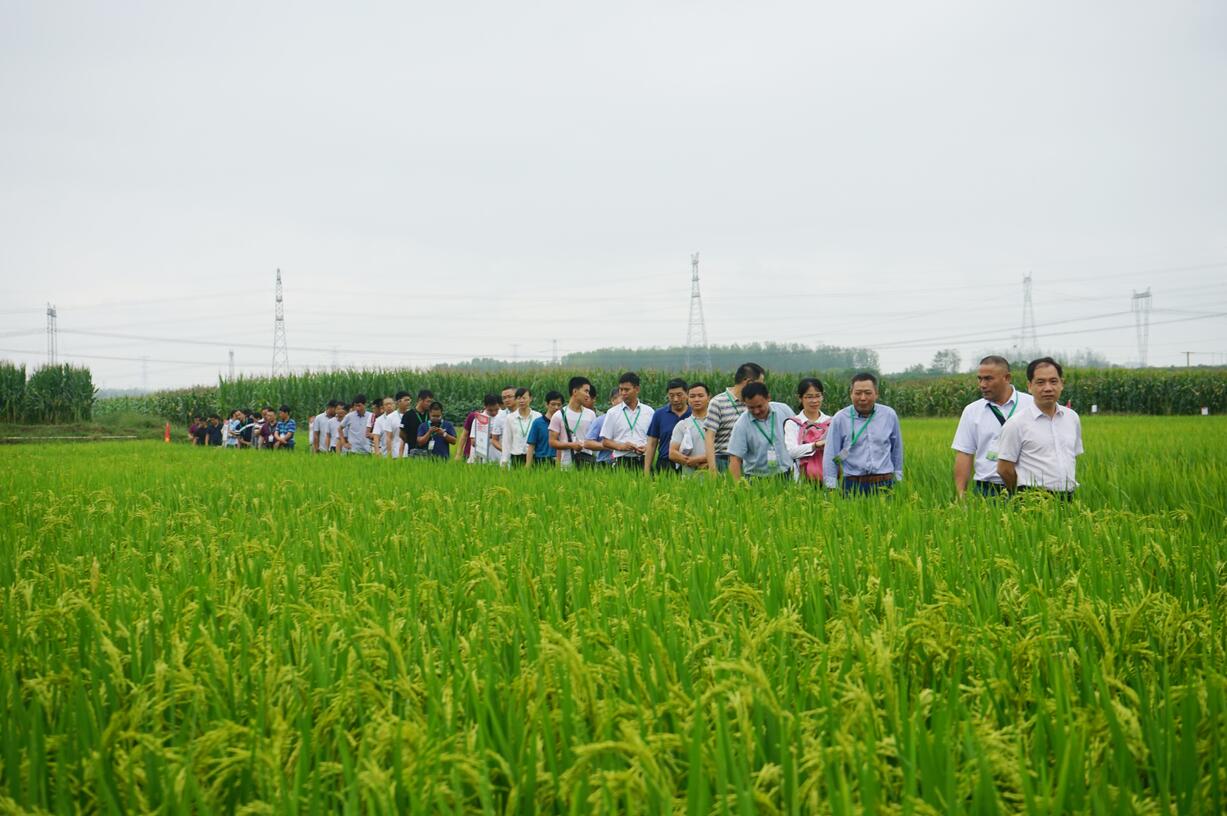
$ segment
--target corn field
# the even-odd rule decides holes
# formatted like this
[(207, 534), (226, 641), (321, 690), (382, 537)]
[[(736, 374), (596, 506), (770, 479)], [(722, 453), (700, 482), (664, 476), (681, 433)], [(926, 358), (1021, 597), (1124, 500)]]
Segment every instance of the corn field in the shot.
[(908, 474), (893, 496), (849, 500), (776, 483), (747, 485), (600, 472), (504, 471), (455, 464), (225, 451), (148, 443), (0, 449), (0, 808), (6, 812), (507, 813), (1227, 813), (1227, 422), (1219, 417), (1085, 417), (1080, 498), (1070, 506), (1043, 500), (952, 502), (950, 420), (904, 419)]
[(96, 394), (89, 368), (68, 365), (42, 366), (27, 377), (26, 366), (0, 360), (0, 421), (12, 423), (61, 423), (83, 421), (91, 418)]
[[(240, 378), (213, 386), (160, 392), (144, 397), (125, 397), (98, 401), (99, 416), (121, 412), (147, 413), (178, 422), (215, 412), (223, 415), (237, 407), (289, 404), (300, 417), (316, 413), (331, 399), (349, 400), (359, 392), (369, 397), (388, 396), (400, 390), (432, 389), (445, 408), (445, 415), (457, 422), (470, 410), (479, 406), (485, 393), (498, 393), (506, 385), (528, 385), (539, 401), (552, 388), (565, 394), (569, 378), (580, 373), (592, 380), (602, 398), (616, 385), (619, 371), (550, 370), (537, 368), (514, 372), (487, 373), (398, 370), (349, 370), (299, 375), (282, 378)], [(1204, 405), (1214, 413), (1227, 412), (1227, 369), (1088, 369), (1067, 371), (1064, 398), (1072, 401), (1076, 409), (1088, 414), (1092, 404), (1104, 413), (1197, 414)], [(957, 416), (965, 404), (979, 398), (973, 374), (915, 380), (883, 379), (880, 398), (905, 416)], [(690, 382), (705, 381), (715, 392), (732, 383), (732, 372), (684, 372), (642, 371), (642, 399), (653, 406), (664, 405), (665, 384), (676, 375)], [(853, 371), (817, 372), (835, 406), (844, 405)], [(795, 385), (802, 375), (768, 373), (767, 384), (776, 399), (794, 403)], [(1025, 390), (1025, 375), (1015, 371), (1014, 384)]]

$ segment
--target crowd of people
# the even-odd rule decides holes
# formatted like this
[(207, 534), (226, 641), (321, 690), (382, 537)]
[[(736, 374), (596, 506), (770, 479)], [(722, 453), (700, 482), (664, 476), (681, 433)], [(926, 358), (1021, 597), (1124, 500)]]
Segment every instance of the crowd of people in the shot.
[[(334, 400), (307, 421), (307, 447), (312, 453), (448, 460), (513, 468), (554, 467), (565, 469), (613, 468), (683, 476), (726, 474), (734, 480), (791, 479), (853, 494), (885, 492), (904, 476), (904, 444), (897, 412), (878, 401), (878, 377), (868, 372), (853, 376), (847, 405), (830, 415), (824, 412), (825, 389), (819, 378), (803, 377), (796, 385), (797, 408), (771, 398), (762, 366), (748, 362), (737, 368), (733, 384), (715, 392), (707, 383), (672, 379), (666, 384), (666, 405), (656, 409), (640, 401), (640, 377), (634, 372), (624, 372), (599, 413), (596, 389), (586, 376), (571, 377), (567, 393), (548, 391), (538, 412), (530, 388), (508, 385), (468, 413), (459, 431), (444, 415), (444, 407), (428, 388), (369, 400), (361, 393), (348, 402)], [(958, 495), (1040, 490), (1070, 498), (1076, 488), (1076, 457), (1083, 453), (1079, 415), (1059, 401), (1064, 384), (1062, 365), (1047, 356), (1029, 362), (1026, 371), (1029, 394), (1013, 387), (1009, 361), (994, 355), (980, 361), (976, 377), (982, 397), (964, 408), (954, 438), (954, 485)], [(236, 409), (226, 421), (217, 415), (195, 419), (188, 432), (194, 445), (294, 451), (300, 431), (288, 405), (256, 411)]]

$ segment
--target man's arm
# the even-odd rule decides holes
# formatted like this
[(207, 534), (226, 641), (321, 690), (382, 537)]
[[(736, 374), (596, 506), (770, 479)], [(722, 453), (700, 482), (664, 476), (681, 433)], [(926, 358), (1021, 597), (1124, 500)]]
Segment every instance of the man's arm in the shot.
[(962, 498), (967, 490), (974, 468), (974, 455), (962, 452), (956, 452), (953, 474), (957, 497)]
[(715, 446), (715, 432), (710, 429), (706, 429), (705, 434), (706, 454), (707, 466), (710, 472), (714, 474), (717, 473)]
[(1013, 492), (1017, 489), (1017, 471), (1014, 462), (999, 458), (997, 462), (997, 473), (1002, 479), (1008, 491)]
[(832, 489), (838, 487), (839, 479), (839, 464), (835, 462), (835, 458), (843, 448), (845, 441), (845, 434), (838, 414), (831, 422), (826, 439), (827, 443), (823, 450), (823, 481), (825, 486)]
[(742, 459), (739, 457), (730, 453), (729, 458), (729, 466), (728, 471), (733, 481), (740, 481), (742, 478)]
[(904, 451), (900, 423), (897, 414), (894, 419), (894, 425), (891, 436), (891, 456), (895, 481), (901, 481), (903, 477)]
[(425, 426), (425, 430), (423, 433), (421, 427), (418, 428), (419, 432), (416, 438), (418, 447), (425, 447), (433, 434), (431, 427), (427, 425)]
[(457, 442), (457, 438), (454, 432), (454, 425), (452, 431), (449, 432), (447, 425), (441, 425), (440, 428), (445, 442), (449, 445), (455, 445)]
[(670, 444), (668, 456), (669, 461), (685, 466), (689, 464), (690, 457), (683, 455), (680, 450), (680, 440), (672, 440)]
[(652, 463), (658, 447), (658, 439), (652, 436), (648, 436), (646, 442), (646, 447), (644, 457), (644, 472), (646, 476), (651, 474)]
[(535, 457), (536, 444), (530, 442), (526, 444), (525, 467), (532, 467)]

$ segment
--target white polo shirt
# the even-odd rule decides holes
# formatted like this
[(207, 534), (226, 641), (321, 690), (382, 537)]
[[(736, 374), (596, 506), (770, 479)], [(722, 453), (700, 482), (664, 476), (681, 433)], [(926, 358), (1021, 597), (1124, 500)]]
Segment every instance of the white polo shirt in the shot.
[[(564, 442), (583, 442), (586, 438), (596, 418), (595, 412), (591, 409), (582, 406), (577, 414), (570, 409), (569, 405), (565, 405), (553, 415), (549, 423), (549, 430), (557, 435), (558, 440)], [(561, 464), (565, 467), (572, 463), (572, 450), (560, 450), (561, 456)]]
[(525, 455), (527, 451), (527, 435), (536, 419), (542, 416), (539, 411), (531, 410), (526, 418), (518, 412), (511, 413), (504, 417), (503, 428), (500, 441), (502, 447), (501, 460), (504, 464), (510, 463), (512, 455)]
[(399, 459), (407, 456), (408, 446), (400, 441), (399, 433), (401, 425), (402, 415), (400, 411), (394, 410), (391, 414), (386, 414), (376, 422), (376, 434), (380, 439), (381, 447), (384, 443), (383, 440), (384, 434), (391, 433), (390, 448), (380, 451), (383, 456), (394, 456), (399, 444), (400, 453)]
[(329, 419), (324, 411), (312, 417), (309, 423), (309, 446), (312, 451), (315, 447), (315, 441), (319, 438), (321, 446), (323, 443), (323, 434), (325, 430), (325, 424)]
[[(624, 405), (616, 406), (607, 413), (601, 429), (601, 438), (623, 443), (629, 443), (640, 446), (646, 446), (647, 431), (655, 409), (641, 401), (635, 410), (629, 409)], [(641, 455), (628, 451), (616, 450), (612, 452), (614, 459), (632, 455)]]
[(974, 480), (1002, 484), (996, 468), (997, 444), (1003, 425), (991, 409), (993, 405), (1007, 421), (1017, 411), (1034, 405), (1033, 396), (1013, 388), (1010, 397), (1003, 403), (997, 404), (983, 398), (966, 406), (962, 413), (952, 444), (953, 450), (974, 456)]
[(1076, 457), (1083, 453), (1080, 417), (1071, 409), (1058, 405), (1051, 419), (1033, 404), (1021, 407), (1003, 426), (998, 441), (998, 458), (1015, 464), (1018, 486), (1039, 487), (1055, 491), (1074, 491), (1078, 486), (1076, 479)]
[(495, 420), (483, 411), (476, 414), (471, 425), (470, 435), (471, 443), (470, 454), (467, 461), (474, 464), (496, 462), (501, 459), (500, 452), (493, 447), (491, 431)]
[(321, 440), (321, 447), (326, 440), (328, 449), (333, 450), (337, 450), (339, 443), (339, 433), (341, 420), (335, 417), (329, 418), (325, 417), (324, 430), (324, 435)]

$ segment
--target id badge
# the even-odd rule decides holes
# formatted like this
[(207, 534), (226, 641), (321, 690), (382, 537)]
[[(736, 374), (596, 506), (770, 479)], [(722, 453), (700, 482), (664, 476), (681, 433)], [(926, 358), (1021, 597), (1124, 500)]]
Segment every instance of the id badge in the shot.
[(845, 447), (834, 457), (834, 461), (838, 464), (842, 464), (847, 459), (850, 454), (850, 448)]
[(778, 458), (776, 450), (773, 448), (767, 452), (767, 463), (770, 468), (775, 469), (778, 463)]
[(998, 457), (998, 451), (993, 448), (989, 448), (986, 453), (986, 459), (993, 462), (997, 461)]

